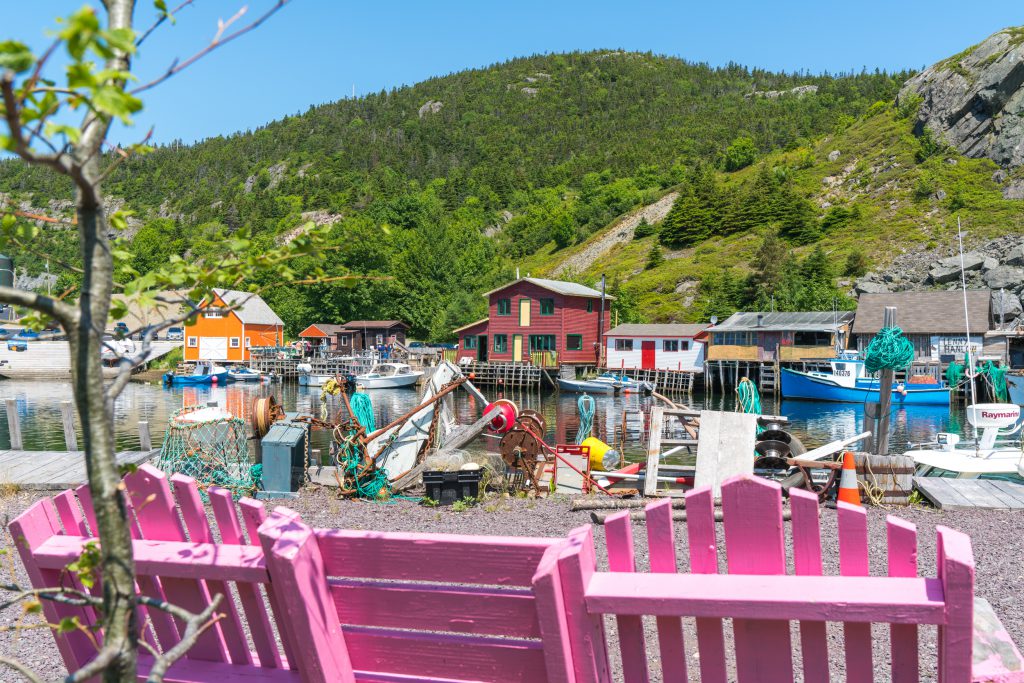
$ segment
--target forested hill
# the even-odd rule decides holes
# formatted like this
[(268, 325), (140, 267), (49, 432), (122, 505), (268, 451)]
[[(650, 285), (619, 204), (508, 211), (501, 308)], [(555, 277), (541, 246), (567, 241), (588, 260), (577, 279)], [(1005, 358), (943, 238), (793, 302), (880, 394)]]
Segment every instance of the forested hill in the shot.
[[(214, 255), (223, 236), (245, 225), (265, 244), (296, 228), (306, 217), (332, 224), (336, 268), (395, 277), (347, 287), (278, 288), (272, 302), (293, 329), (315, 320), (400, 317), (411, 322), (416, 335), (437, 338), (482, 312), (481, 292), (510, 276), (518, 262), (572, 247), (632, 208), (649, 202), (690, 177), (696, 168), (735, 170), (775, 150), (793, 150), (851, 124), (877, 102), (891, 102), (909, 74), (865, 73), (839, 76), (773, 73), (734, 65), (718, 68), (648, 54), (602, 51), (530, 57), (433, 79), (408, 87), (315, 107), (252, 132), (210, 139), (195, 145), (167, 145), (124, 164), (106, 184), (106, 190), (136, 212), (131, 248), (141, 269), (177, 253), (197, 259)], [(9, 161), (0, 164), (0, 190), (40, 207), (70, 196), (70, 189), (46, 172)], [(54, 236), (54, 250), (74, 251), (66, 237)]]

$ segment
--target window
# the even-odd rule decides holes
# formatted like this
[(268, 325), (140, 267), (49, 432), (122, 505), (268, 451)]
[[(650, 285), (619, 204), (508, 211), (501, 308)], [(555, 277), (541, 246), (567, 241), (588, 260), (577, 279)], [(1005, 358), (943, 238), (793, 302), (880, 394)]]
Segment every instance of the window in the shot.
[(531, 323), (531, 301), (527, 298), (522, 298), (519, 302), (519, 327), (529, 327)]
[(217, 319), (223, 317), (223, 312), (218, 309), (207, 309), (204, 313), (204, 317), (208, 319)]
[(540, 314), (544, 316), (549, 316), (554, 315), (555, 308), (554, 299), (548, 298), (540, 299)]
[(198, 347), (198, 337), (194, 336), (189, 336), (187, 342), (187, 347), (194, 348)]
[(633, 339), (621, 339), (617, 338), (615, 341), (615, 351), (633, 351)]
[(679, 352), (679, 340), (663, 340), (663, 351), (668, 352)]
[(715, 345), (753, 345), (755, 341), (754, 333), (750, 332), (715, 332), (713, 339)]
[(340, 338), (340, 345), (343, 346), (347, 347), (349, 344), (349, 336), (347, 335), (341, 335)]
[(794, 344), (798, 346), (829, 346), (831, 343), (831, 335), (829, 332), (815, 331), (796, 331), (794, 337)]
[(499, 335), (494, 335), (493, 340), (493, 349), (495, 353), (507, 353), (508, 349), (508, 337), (504, 333)]
[(240, 346), (240, 338), (238, 337), (231, 337), (229, 341), (230, 347), (231, 348), (239, 348)]
[(251, 347), (251, 337), (246, 336), (248, 337), (245, 337), (245, 347), (247, 348)]
[(530, 335), (529, 339), (530, 343), (530, 352), (555, 351), (556, 349), (556, 335)]
[(583, 336), (579, 334), (570, 334), (566, 336), (566, 350), (579, 351), (583, 349)]
[(507, 298), (502, 299), (497, 299), (497, 315), (502, 316), (511, 316), (511, 301)]
[(477, 347), (478, 338), (474, 335), (464, 337), (463, 348), (467, 350), (475, 350)]
[(588, 299), (587, 304), (587, 313), (592, 313), (593, 311), (593, 300)]

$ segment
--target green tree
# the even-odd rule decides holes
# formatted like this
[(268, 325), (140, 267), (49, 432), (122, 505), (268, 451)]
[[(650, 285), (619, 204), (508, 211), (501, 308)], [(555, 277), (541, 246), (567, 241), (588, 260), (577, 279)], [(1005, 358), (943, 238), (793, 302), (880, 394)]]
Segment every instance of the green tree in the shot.
[(649, 270), (655, 268), (665, 262), (665, 260), (663, 252), (659, 244), (654, 243), (648, 253), (645, 266), (645, 269)]
[(751, 165), (755, 159), (757, 154), (757, 148), (753, 140), (749, 137), (744, 136), (734, 140), (730, 146), (726, 149), (724, 165), (726, 171), (736, 171)]
[(646, 217), (641, 217), (641, 218), (634, 231), (634, 239), (642, 239), (658, 233), (655, 227), (647, 221)]
[(860, 248), (856, 248), (849, 253), (845, 261), (843, 269), (843, 274), (851, 277), (860, 277), (866, 274), (870, 270), (871, 264), (869, 259), (864, 251)]

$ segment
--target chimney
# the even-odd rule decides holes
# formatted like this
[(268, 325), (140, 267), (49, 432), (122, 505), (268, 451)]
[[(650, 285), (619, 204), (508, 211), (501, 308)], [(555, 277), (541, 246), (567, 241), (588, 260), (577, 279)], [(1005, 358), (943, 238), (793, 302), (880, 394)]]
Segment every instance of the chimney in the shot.
[(763, 314), (759, 313), (757, 316), (757, 327), (759, 328), (763, 326)]

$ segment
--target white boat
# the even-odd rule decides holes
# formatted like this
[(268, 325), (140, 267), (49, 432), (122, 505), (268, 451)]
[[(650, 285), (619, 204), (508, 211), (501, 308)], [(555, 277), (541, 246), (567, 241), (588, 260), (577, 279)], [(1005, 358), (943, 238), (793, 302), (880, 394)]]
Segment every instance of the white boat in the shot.
[(408, 364), (384, 362), (374, 366), (369, 373), (355, 375), (356, 385), (364, 389), (377, 389), (406, 387), (415, 385), (424, 372), (412, 369)]
[(243, 367), (236, 367), (228, 370), (228, 376), (231, 381), (260, 381), (262, 378), (262, 374), (249, 368)]
[(949, 478), (976, 479), (994, 479), (1024, 482), (1024, 451), (1018, 435), (1024, 425), (1020, 420), (1021, 407), (1017, 405), (1006, 403), (973, 404), (967, 407), (968, 422), (976, 428), (982, 430), (981, 438), (972, 443), (962, 443), (959, 435), (951, 433), (938, 433), (935, 444), (919, 445), (904, 453), (913, 458), (917, 467), (916, 476), (935, 476)]

